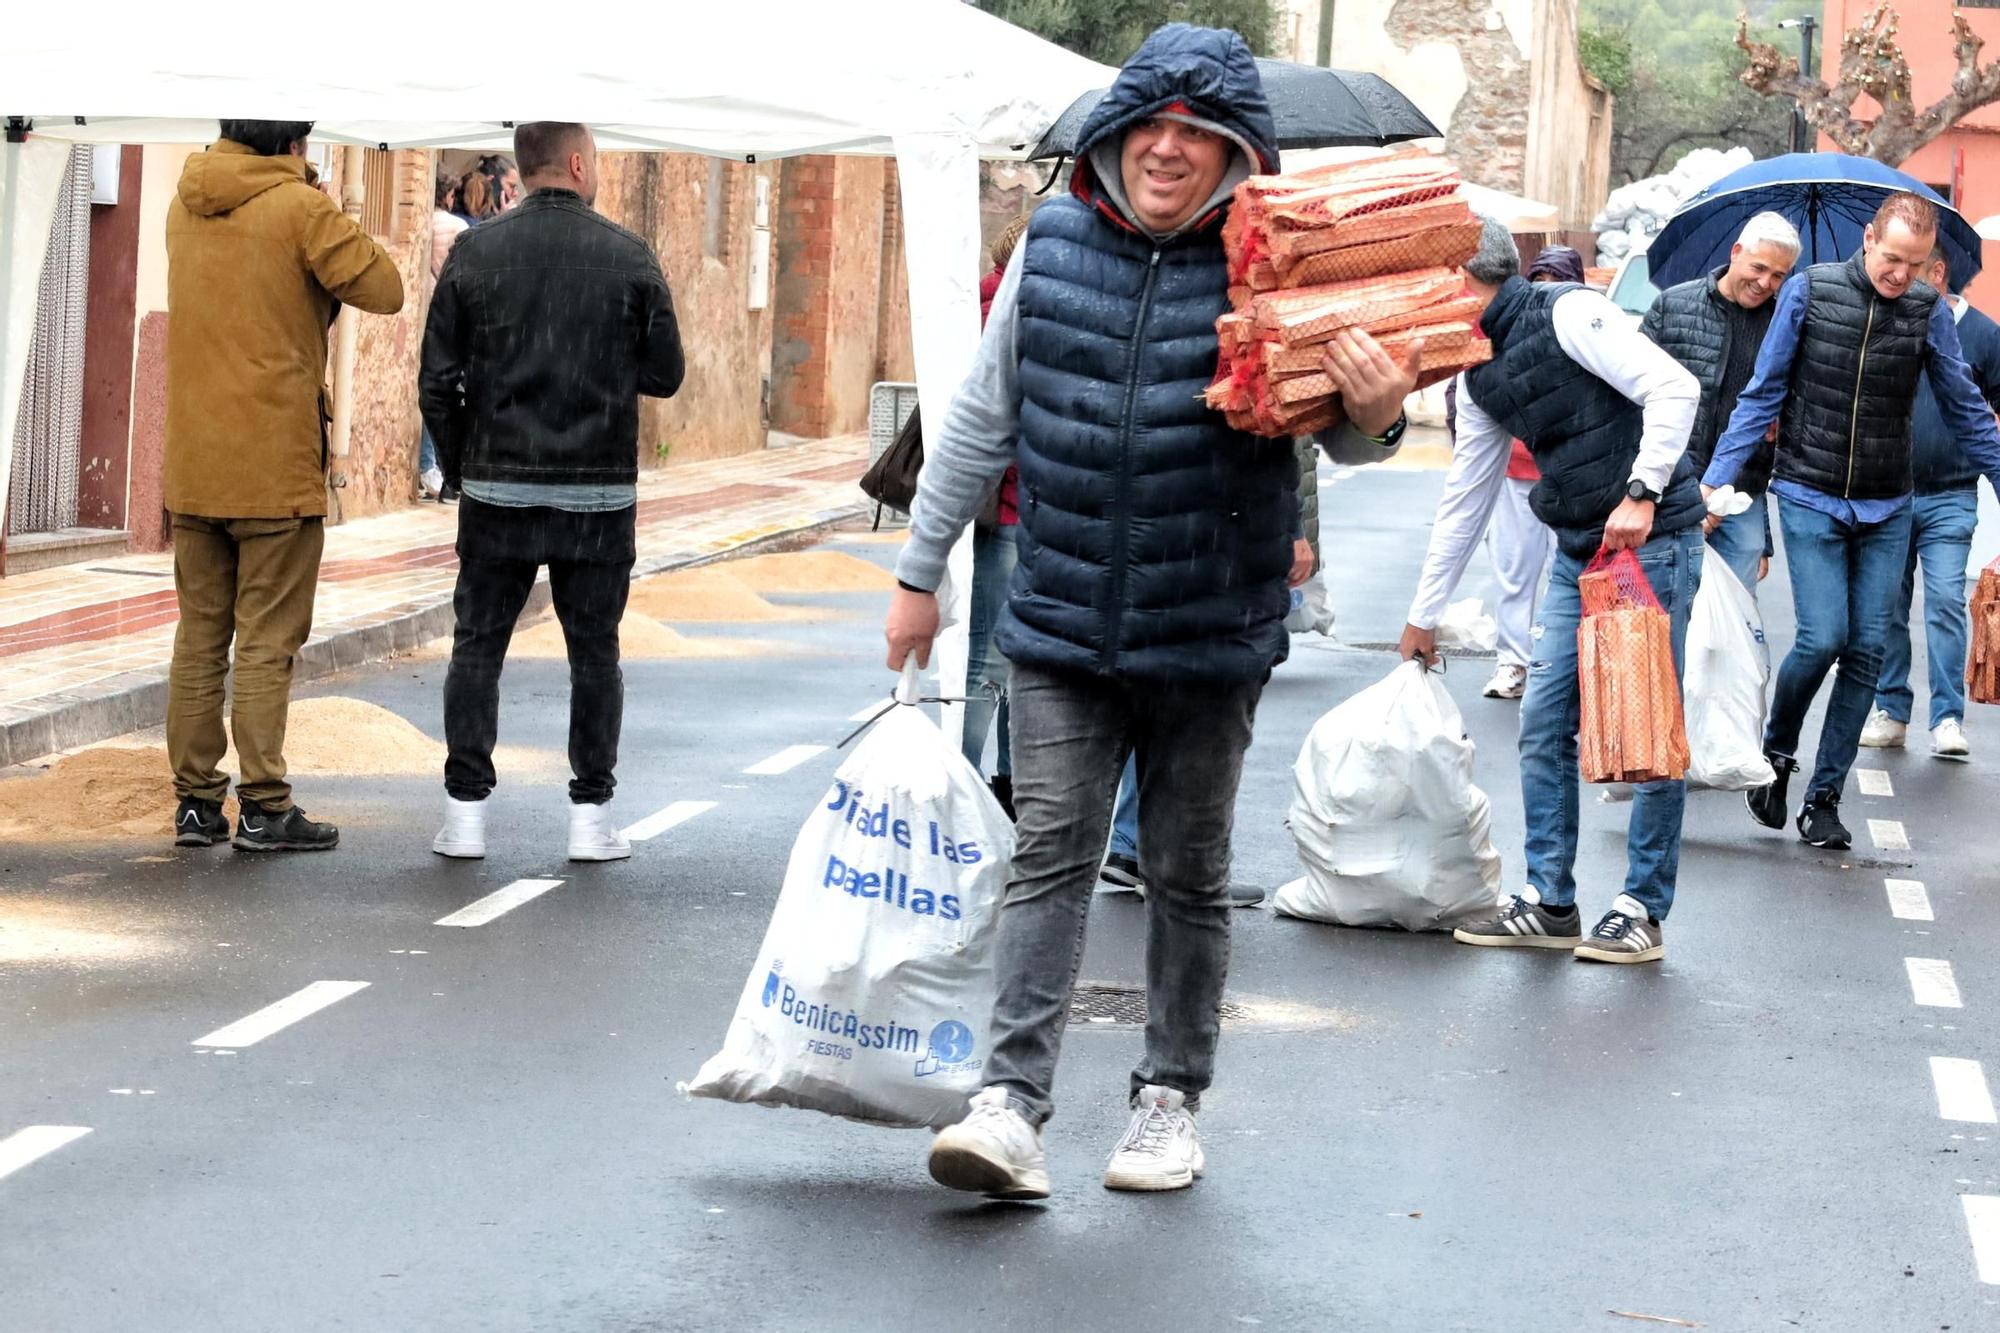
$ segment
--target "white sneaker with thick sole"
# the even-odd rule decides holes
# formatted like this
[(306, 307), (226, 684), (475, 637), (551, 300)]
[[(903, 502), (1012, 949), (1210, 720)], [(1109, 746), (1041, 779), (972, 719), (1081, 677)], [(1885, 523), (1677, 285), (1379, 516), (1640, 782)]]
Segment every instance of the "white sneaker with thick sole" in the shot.
[(1897, 721), (1879, 707), (1871, 712), (1859, 739), (1860, 746), (1871, 748), (1903, 748), (1906, 743), (1908, 727), (1906, 723)]
[(1946, 718), (1932, 731), (1933, 753), (1937, 758), (1964, 759), (1969, 758), (1970, 748), (1960, 720), (1955, 718)]
[(1527, 668), (1517, 665), (1501, 665), (1482, 689), (1483, 697), (1501, 699), (1519, 699), (1523, 697), (1527, 680)]
[(484, 801), (463, 801), (448, 796), (445, 823), (433, 841), (433, 852), (452, 858), (477, 859), (486, 856)]
[(1185, 1094), (1173, 1089), (1150, 1085), (1142, 1089), (1130, 1125), (1111, 1156), (1105, 1172), (1104, 1186), (1113, 1190), (1154, 1192), (1188, 1188), (1205, 1172), (1205, 1160), (1192, 1113), (1185, 1108)]
[(938, 1132), (928, 1157), (928, 1170), (935, 1181), (950, 1188), (1009, 1200), (1035, 1200), (1048, 1198), (1050, 1188), (1040, 1131), (1010, 1105), (1004, 1088), (990, 1087), (971, 1097), (967, 1118)]
[(568, 858), (573, 861), (607, 861), (630, 858), (631, 854), (630, 842), (619, 829), (610, 812), (609, 804), (572, 804), (570, 808), (570, 822), (568, 842)]

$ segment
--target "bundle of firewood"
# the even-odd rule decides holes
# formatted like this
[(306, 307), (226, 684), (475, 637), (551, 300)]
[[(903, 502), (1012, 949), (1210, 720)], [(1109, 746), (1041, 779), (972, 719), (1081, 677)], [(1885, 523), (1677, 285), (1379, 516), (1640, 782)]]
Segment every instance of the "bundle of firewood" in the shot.
[(1308, 433), (1338, 424), (1343, 418), (1333, 384), (1324, 371), (1325, 345), (1343, 328), (1364, 328), (1398, 359), (1417, 338), (1425, 343), (1419, 385), (1436, 383), (1489, 358), (1490, 350), (1477, 328), (1479, 302), (1468, 295), (1456, 270), (1477, 248), (1480, 225), (1460, 195), (1458, 171), (1449, 161), (1419, 149), (1286, 175), (1251, 177), (1238, 187), (1223, 237), (1229, 260), (1232, 311), (1217, 321), (1221, 362), (1206, 399), (1239, 429), (1270, 436)]
[(2000, 558), (1981, 571), (1970, 605), (1970, 642), (1966, 672), (1966, 684), (1969, 697), (1975, 702), (1990, 704), (2000, 703)]
[(1597, 560), (1577, 581), (1583, 616), (1578, 632), (1578, 662), (1580, 694), (1579, 765), (1584, 782), (1628, 783), (1685, 778), (1689, 760), (1680, 684), (1674, 667), (1670, 619), (1656, 600), (1632, 552)]

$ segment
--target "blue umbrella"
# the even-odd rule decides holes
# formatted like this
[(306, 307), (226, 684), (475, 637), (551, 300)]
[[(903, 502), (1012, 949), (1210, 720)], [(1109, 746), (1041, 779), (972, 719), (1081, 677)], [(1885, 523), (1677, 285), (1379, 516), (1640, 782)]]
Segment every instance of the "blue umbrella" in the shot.
[(1754, 162), (1717, 180), (1678, 210), (1647, 249), (1651, 280), (1660, 288), (1701, 276), (1724, 262), (1745, 223), (1758, 212), (1778, 211), (1797, 227), (1804, 243), (1800, 264), (1846, 260), (1860, 248), (1863, 229), (1888, 194), (1910, 190), (1936, 203), (1941, 215), (1940, 238), (1947, 256), (1952, 290), (1961, 290), (1981, 269), (1981, 241), (1971, 225), (1932, 189), (1906, 174), (1870, 158), (1827, 152), (1788, 154)]

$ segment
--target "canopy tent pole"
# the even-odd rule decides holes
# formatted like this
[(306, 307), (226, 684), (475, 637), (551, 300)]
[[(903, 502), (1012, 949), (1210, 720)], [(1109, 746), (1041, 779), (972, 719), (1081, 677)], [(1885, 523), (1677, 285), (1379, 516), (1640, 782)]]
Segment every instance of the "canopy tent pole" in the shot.
[(33, 137), (24, 142), (0, 143), (0, 531), (4, 531), (8, 510), (13, 448), (44, 259), (63, 179), (71, 155), (67, 145)]
[[(913, 347), (923, 421), (933, 440), (976, 355), (978, 346), (977, 285), (981, 272), (978, 219), (978, 150), (971, 135), (925, 133), (896, 136), (894, 141), (902, 203), (904, 244), (909, 282)], [(965, 695), (972, 558), (969, 530), (949, 555), (946, 585), (940, 589), (940, 609), (946, 626), (932, 650), (942, 696), (959, 698)], [(950, 703), (940, 708), (940, 727), (955, 743), (963, 734), (963, 707)]]

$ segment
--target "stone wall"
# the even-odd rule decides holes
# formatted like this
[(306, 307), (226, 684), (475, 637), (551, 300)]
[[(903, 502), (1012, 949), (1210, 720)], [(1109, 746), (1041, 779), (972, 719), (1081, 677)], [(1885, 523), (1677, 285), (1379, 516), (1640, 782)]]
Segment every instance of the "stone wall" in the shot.
[(673, 400), (642, 400), (640, 454), (641, 467), (745, 453), (765, 446), (763, 387), (770, 363), (770, 314), (748, 308), (758, 178), (775, 182), (779, 169), (682, 154), (604, 154), (600, 160), (599, 210), (649, 240), (662, 262), (674, 300), (688, 366), (686, 383)]
[[(363, 220), (395, 261), (403, 280), (406, 302), (395, 316), (358, 315), (355, 366), (348, 457), (332, 460), (331, 474), (336, 480), (335, 498), (341, 518), (355, 518), (401, 507), (416, 495), (416, 469), (422, 426), (416, 387), (432, 282), (430, 277), (432, 173), (429, 153), (410, 151), (392, 153), (387, 177), (393, 182), (393, 198), (363, 208)], [(374, 150), (352, 150), (339, 155), (337, 168), (328, 184), (339, 199), (346, 170), (366, 169)]]

